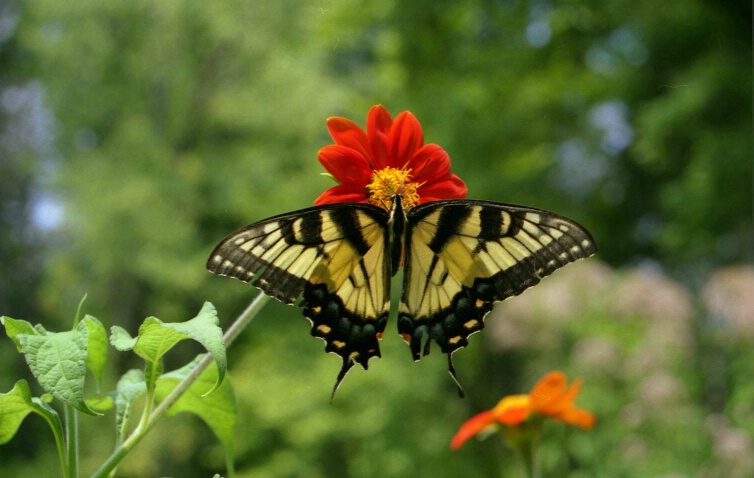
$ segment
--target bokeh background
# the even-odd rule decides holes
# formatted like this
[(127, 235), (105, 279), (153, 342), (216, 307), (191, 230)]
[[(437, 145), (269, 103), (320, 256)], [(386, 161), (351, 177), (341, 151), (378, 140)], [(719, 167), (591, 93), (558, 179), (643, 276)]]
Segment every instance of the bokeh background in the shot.
[[(473, 197), (552, 209), (578, 220), (591, 230), (600, 246), (597, 257), (568, 267), (521, 296), (500, 304), (487, 319), (487, 328), (454, 358), (468, 398), (459, 401), (439, 350), (415, 364), (397, 334), (385, 334), (382, 359), (373, 361), (368, 372), (353, 368), (331, 405), (328, 397), (340, 364), (337, 356), (322, 353), (324, 343), (309, 337), (309, 324), (295, 308), (271, 302), (228, 353), (240, 411), (235, 451), (239, 477), (521, 477), (516, 457), (497, 439), (469, 442), (458, 452), (449, 451), (450, 438), (461, 423), (505, 394), (526, 392), (545, 371), (557, 368), (585, 381), (579, 404), (597, 414), (600, 423), (592, 432), (549, 425), (541, 450), (545, 476), (593, 477), (749, 477), (754, 471), (754, 269), (752, 265), (752, 142), (751, 3), (743, 0), (583, 0), (448, 0), (110, 1), (6, 0), (0, 2), (0, 313), (60, 331), (69, 327), (80, 299), (86, 294), (85, 312), (133, 332), (147, 315), (173, 322), (193, 317), (205, 299), (215, 303), (226, 328), (257, 292), (246, 284), (208, 274), (203, 266), (212, 247), (228, 232), (258, 219), (308, 206), (330, 184), (316, 159), (317, 150), (330, 142), (324, 119), (339, 114), (363, 125), (368, 107), (381, 102), (394, 114), (409, 109), (422, 121), (426, 140), (444, 146)], [(204, 424), (190, 415), (165, 419), (120, 467), (120, 477), (205, 477), (223, 471), (222, 450)], [(57, 458), (45, 422), (32, 415), (12, 442), (0, 448), (0, 476), (57, 476)], [(113, 447), (112, 416), (101, 419), (83, 418), (82, 470), (88, 475)], [(8, 338), (0, 341), (0, 392), (30, 373)], [(106, 388), (138, 360), (125, 355), (113, 358)], [(186, 345), (166, 365), (174, 368), (199, 350)]]

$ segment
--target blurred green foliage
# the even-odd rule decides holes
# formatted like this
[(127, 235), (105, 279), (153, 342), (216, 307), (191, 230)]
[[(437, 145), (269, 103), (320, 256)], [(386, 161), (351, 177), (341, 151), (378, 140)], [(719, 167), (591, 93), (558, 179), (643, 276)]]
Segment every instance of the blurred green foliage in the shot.
[[(395, 334), (385, 334), (382, 359), (349, 375), (332, 405), (327, 403), (339, 360), (323, 353), (297, 309), (270, 303), (229, 356), (240, 412), (237, 442), (239, 476), (519, 476), (513, 457), (496, 441), (469, 443), (455, 455), (447, 447), (454, 430), (470, 415), (491, 406), (502, 394), (526, 391), (544, 371), (555, 368), (585, 379), (581, 404), (597, 413), (601, 424), (592, 432), (552, 427), (543, 447), (544, 469), (552, 476), (750, 476), (754, 399), (750, 293), (732, 294), (750, 283), (751, 270), (734, 267), (752, 261), (751, 3), (694, 0), (522, 1), (502, 0), (278, 1), (95, 1), (11, 0), (0, 5), (0, 313), (59, 326), (88, 292), (87, 312), (132, 331), (145, 315), (180, 320), (208, 299), (216, 305), (225, 328), (256, 292), (242, 283), (212, 276), (203, 269), (209, 251), (227, 232), (264, 217), (304, 207), (331, 184), (315, 159), (317, 150), (329, 142), (324, 120), (338, 114), (362, 124), (369, 106), (382, 102), (393, 114), (411, 109), (423, 124), (426, 141), (443, 145), (473, 197), (550, 208), (580, 221), (595, 234), (606, 267), (596, 260), (569, 276), (566, 270), (500, 308), (455, 360), (469, 399), (458, 401), (438, 351), (416, 365)], [(222, 467), (222, 451), (200, 423), (178, 416), (156, 431), (121, 468), (122, 476), (209, 476)], [(28, 436), (0, 448), (0, 471), (15, 476), (38, 476), (56, 460), (40, 426), (24, 423)], [(82, 457), (83, 470), (94, 469), (110, 445), (99, 421), (81, 425), (91, 438)], [(6, 392), (22, 373), (9, 340), (0, 342), (0, 384)], [(537, 289), (569, 291), (541, 301)]]

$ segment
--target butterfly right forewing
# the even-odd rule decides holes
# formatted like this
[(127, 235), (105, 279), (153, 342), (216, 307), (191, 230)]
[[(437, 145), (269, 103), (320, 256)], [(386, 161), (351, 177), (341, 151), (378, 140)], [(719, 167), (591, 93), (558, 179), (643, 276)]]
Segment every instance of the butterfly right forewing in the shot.
[[(411, 210), (408, 215), (403, 293), (398, 316), (399, 332), (409, 344), (415, 361), (428, 352), (430, 340), (436, 341), (444, 353), (451, 354), (456, 350), (467, 345), (468, 336), (484, 327), (483, 319), (494, 303), (519, 294), (559, 268), (573, 261), (590, 256), (596, 251), (593, 239), (583, 227), (569, 219), (551, 212), (533, 208), (493, 202), (466, 200), (449, 200), (426, 203)], [(422, 338), (426, 334), (427, 340), (422, 351)]]

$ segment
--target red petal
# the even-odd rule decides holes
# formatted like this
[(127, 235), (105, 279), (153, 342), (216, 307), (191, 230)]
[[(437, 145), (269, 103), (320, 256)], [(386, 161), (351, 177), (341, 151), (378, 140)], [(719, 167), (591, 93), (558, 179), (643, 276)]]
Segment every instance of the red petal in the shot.
[(544, 415), (549, 415), (555, 413), (569, 403), (567, 395), (567, 379), (564, 373), (559, 371), (551, 371), (537, 382), (530, 393), (533, 409)]
[(371, 180), (371, 171), (369, 168), (368, 162), (360, 152), (349, 147), (338, 144), (324, 146), (318, 153), (318, 158), (320, 162), (325, 168), (339, 183), (353, 187), (365, 187)]
[(582, 409), (572, 408), (563, 413), (560, 419), (566, 423), (578, 426), (584, 429), (590, 429), (594, 427), (596, 423), (596, 417), (590, 412)]
[(415, 152), (409, 164), (413, 176), (412, 180), (418, 182), (432, 182), (436, 180), (441, 180), (449, 173), (451, 165), (449, 156), (446, 151), (436, 144), (427, 144)]
[(349, 202), (359, 203), (363, 203), (367, 202), (366, 194), (363, 188), (359, 190), (352, 187), (354, 186), (342, 184), (333, 187), (327, 190), (323, 193), (315, 200), (314, 205), (321, 205), (325, 204)]
[(388, 165), (399, 169), (407, 166), (414, 155), (423, 145), (423, 132), (420, 124), (414, 115), (408, 111), (404, 111), (397, 116), (388, 136)]
[(436, 182), (428, 183), (418, 189), (421, 203), (438, 200), (447, 199), (461, 199), (466, 197), (468, 191), (464, 182), (457, 175), (449, 174), (444, 180)]
[(495, 418), (490, 410), (479, 413), (465, 422), (451, 440), (451, 449), (455, 451), (459, 449), (466, 441), (486, 428), (495, 422)]
[(339, 117), (332, 117), (327, 120), (327, 127), (331, 136), (336, 143), (353, 149), (359, 152), (365, 158), (369, 158), (370, 154), (368, 141), (366, 133), (355, 123), (345, 118)]
[(498, 420), (503, 424), (510, 426), (518, 425), (522, 423), (526, 420), (529, 415), (530, 411), (528, 408), (521, 407), (519, 408), (511, 408), (507, 410), (502, 414), (498, 416)]
[(392, 117), (385, 107), (381, 105), (375, 105), (369, 110), (367, 117), (367, 133), (368, 135), (375, 132), (382, 132), (386, 134), (389, 132), (393, 123)]
[(370, 110), (368, 114), (366, 128), (373, 167), (377, 170), (385, 168), (388, 164), (386, 159), (387, 153), (387, 136), (393, 124), (393, 121), (388, 111), (381, 105), (375, 105)]

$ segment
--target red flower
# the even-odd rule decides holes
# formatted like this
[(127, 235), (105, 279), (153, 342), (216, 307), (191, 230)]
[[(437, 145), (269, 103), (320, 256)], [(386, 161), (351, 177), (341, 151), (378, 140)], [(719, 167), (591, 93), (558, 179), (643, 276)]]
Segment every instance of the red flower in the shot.
[(534, 387), (528, 395), (513, 395), (504, 397), (493, 409), (479, 413), (464, 423), (451, 441), (451, 448), (456, 451), (470, 438), (488, 429), (498, 428), (500, 424), (513, 427), (521, 425), (529, 419), (549, 418), (586, 429), (592, 428), (595, 424), (595, 418), (590, 412), (576, 407), (574, 401), (580, 390), (581, 381), (577, 380), (568, 388), (565, 375), (557, 370), (545, 375)]
[(450, 158), (442, 148), (435, 144), (424, 144), (421, 126), (413, 114), (407, 111), (401, 113), (393, 120), (387, 110), (380, 104), (370, 108), (367, 118), (366, 132), (353, 122), (342, 117), (332, 117), (327, 120), (328, 130), (335, 143), (324, 147), (318, 152), (318, 159), (325, 168), (340, 184), (329, 189), (316, 199), (315, 205), (342, 202), (372, 203), (387, 209), (392, 205), (392, 195), (402, 194), (404, 206), (408, 209), (418, 204), (441, 199), (465, 198), (467, 191), (464, 181), (450, 172)]

